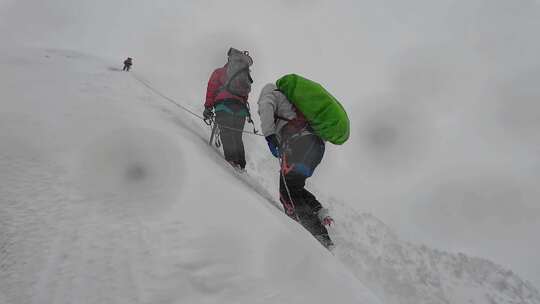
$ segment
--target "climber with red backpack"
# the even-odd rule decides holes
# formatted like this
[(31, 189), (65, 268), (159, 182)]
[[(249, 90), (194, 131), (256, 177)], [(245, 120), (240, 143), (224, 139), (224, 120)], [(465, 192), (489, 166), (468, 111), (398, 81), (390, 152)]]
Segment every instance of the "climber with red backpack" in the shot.
[(228, 59), (227, 63), (222, 67), (214, 70), (208, 82), (206, 97), (203, 114), (205, 121), (211, 119), (215, 115), (215, 121), (219, 127), (220, 131), (220, 136), (225, 158), (233, 167), (243, 170), (246, 166), (245, 153), (242, 136), (246, 118), (251, 122), (248, 100), (248, 96), (251, 90), (251, 85), (253, 81), (250, 74), (250, 67), (254, 62), (247, 51), (240, 51), (234, 48), (230, 48), (227, 53)]
[(287, 215), (301, 224), (323, 245), (330, 250), (334, 245), (325, 226), (333, 225), (333, 220), (325, 209), (312, 193), (305, 189), (305, 180), (312, 175), (322, 159), (325, 151), (325, 141), (329, 141), (335, 144), (342, 144), (349, 138), (349, 122), (346, 112), (338, 101), (317, 83), (294, 74), (290, 74), (280, 78), (275, 84), (269, 83), (262, 89), (258, 102), (258, 111), (261, 121), (261, 128), (271, 152), (276, 157), (280, 159), (281, 166), (280, 173), (280, 200)]

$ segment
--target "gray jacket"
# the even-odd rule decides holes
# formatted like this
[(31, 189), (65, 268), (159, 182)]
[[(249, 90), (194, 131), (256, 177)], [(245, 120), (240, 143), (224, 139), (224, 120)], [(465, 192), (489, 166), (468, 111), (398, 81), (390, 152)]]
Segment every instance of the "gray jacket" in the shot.
[(282, 117), (290, 120), (296, 118), (296, 112), (291, 103), (284, 94), (277, 90), (276, 84), (270, 83), (265, 85), (261, 92), (258, 102), (258, 111), (261, 122), (261, 128), (265, 137), (275, 133), (281, 142), (280, 133), (282, 129), (289, 121), (282, 119), (276, 119), (276, 116)]

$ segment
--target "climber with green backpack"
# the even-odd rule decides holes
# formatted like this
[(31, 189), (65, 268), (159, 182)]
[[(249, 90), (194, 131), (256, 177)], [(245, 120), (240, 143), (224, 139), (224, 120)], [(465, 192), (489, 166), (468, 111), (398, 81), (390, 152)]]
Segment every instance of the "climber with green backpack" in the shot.
[(328, 212), (321, 204), (312, 193), (305, 189), (305, 180), (311, 176), (323, 157), (325, 150), (325, 141), (329, 141), (334, 144), (342, 144), (349, 138), (349, 122), (346, 112), (339, 102), (319, 84), (295, 74), (288, 74), (277, 80), (275, 84), (269, 83), (262, 89), (258, 102), (258, 110), (261, 120), (261, 128), (272, 154), (280, 159), (281, 166), (280, 173), (280, 200), (287, 215), (300, 223), (322, 244), (331, 249), (334, 245), (325, 226), (331, 225), (333, 221)]

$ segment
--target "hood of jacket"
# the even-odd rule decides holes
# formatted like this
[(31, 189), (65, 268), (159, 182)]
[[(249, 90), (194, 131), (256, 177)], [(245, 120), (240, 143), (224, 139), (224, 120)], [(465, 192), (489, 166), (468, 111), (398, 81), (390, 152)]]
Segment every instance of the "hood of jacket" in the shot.
[(268, 94), (273, 92), (273, 91), (277, 90), (277, 86), (273, 83), (269, 83), (265, 85), (261, 91), (261, 92), (260, 96), (262, 97)]

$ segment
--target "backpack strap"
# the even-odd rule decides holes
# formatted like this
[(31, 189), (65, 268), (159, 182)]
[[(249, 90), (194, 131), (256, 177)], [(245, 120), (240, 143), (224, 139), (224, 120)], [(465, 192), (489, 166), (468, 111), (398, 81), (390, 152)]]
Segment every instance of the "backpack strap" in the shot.
[(244, 72), (248, 72), (250, 82), (253, 83), (253, 81), (249, 73), (249, 66), (248, 66), (244, 68), (239, 70), (234, 74), (230, 77), (225, 85), (225, 88), (230, 91), (230, 85), (233, 79), (234, 79), (239, 75)]
[(233, 79), (235, 78), (243, 72), (246, 72), (246, 70), (248, 74), (248, 78), (251, 84), (252, 82), (253, 84), (253, 80), (249, 72), (249, 66), (239, 70), (228, 79), (226, 83), (219, 88), (218, 92), (223, 92), (221, 91), (228, 90), (226, 91), (231, 92), (230, 89), (230, 85)]
[(274, 114), (274, 122), (277, 122), (277, 120), (281, 120), (288, 121), (288, 122), (292, 121), (292, 119), (288, 119), (284, 117), (280, 116), (276, 114)]

